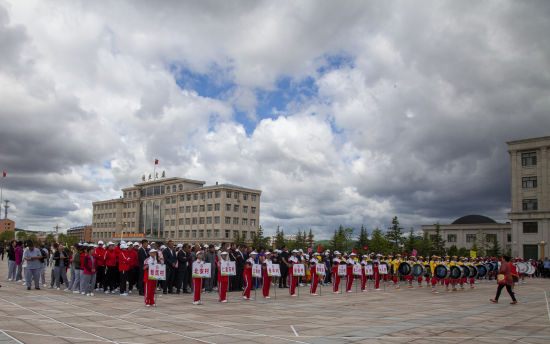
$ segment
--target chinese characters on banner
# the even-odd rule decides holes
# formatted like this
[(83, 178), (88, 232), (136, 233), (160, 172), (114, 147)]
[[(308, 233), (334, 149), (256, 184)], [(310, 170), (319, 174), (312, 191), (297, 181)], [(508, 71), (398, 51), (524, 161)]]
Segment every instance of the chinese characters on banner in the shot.
[(278, 264), (268, 264), (267, 267), (267, 272), (268, 276), (272, 276), (279, 277), (281, 276), (280, 267), (280, 265)]
[(387, 274), (388, 272), (387, 267), (388, 266), (384, 264), (380, 264), (379, 267), (379, 273), (382, 274)]
[(150, 264), (149, 267), (149, 273), (148, 278), (151, 280), (164, 280), (166, 279), (166, 275), (165, 271), (166, 267), (164, 264)]
[(305, 265), (303, 264), (293, 264), (293, 276), (305, 276)]
[(262, 272), (261, 265), (259, 264), (253, 264), (252, 269), (252, 276), (256, 278), (261, 278), (262, 276)]
[(194, 262), (192, 266), (192, 277), (197, 278), (210, 278), (211, 276), (211, 265), (210, 263), (200, 262)]
[(373, 275), (373, 266), (369, 264), (368, 264), (366, 265), (365, 266), (365, 274), (369, 276)]
[(223, 276), (236, 276), (236, 265), (234, 261), (223, 261), (222, 259), (221, 263), (220, 274)]
[(353, 267), (353, 275), (359, 276), (362, 275), (362, 266), (359, 264), (354, 264)]
[(325, 271), (325, 265), (322, 263), (317, 263), (315, 266), (316, 270), (316, 274), (320, 276), (325, 276), (326, 272)]
[(338, 275), (341, 276), (346, 276), (347, 274), (347, 267), (344, 263), (344, 265), (338, 265)]

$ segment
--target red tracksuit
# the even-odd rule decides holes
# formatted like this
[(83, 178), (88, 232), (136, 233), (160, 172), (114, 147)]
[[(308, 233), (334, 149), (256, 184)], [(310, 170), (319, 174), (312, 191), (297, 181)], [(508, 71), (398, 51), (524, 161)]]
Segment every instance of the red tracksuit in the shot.
[(350, 258), (347, 262), (347, 267), (346, 286), (346, 291), (350, 291), (352, 287), (354, 277), (353, 272), (353, 263), (349, 263), (353, 260)]
[(266, 260), (263, 265), (262, 275), (263, 279), (262, 291), (264, 297), (269, 297), (270, 288), (272, 277), (268, 276), (267, 269), (267, 263), (271, 264), (271, 261)]
[(377, 262), (376, 261), (373, 265), (373, 270), (375, 285), (375, 289), (380, 289), (380, 286), (379, 286), (381, 278), (380, 279), (379, 267), (378, 269), (379, 263)]
[[(192, 277), (193, 286), (194, 294), (194, 302), (198, 302), (201, 301), (202, 282), (202, 278), (196, 277)], [(203, 262), (199, 259), (198, 258), (195, 262), (199, 263)]]
[[(154, 297), (156, 288), (156, 280), (151, 280), (148, 278), (149, 274), (148, 273), (148, 269), (145, 269), (144, 272), (143, 278), (144, 286), (145, 304), (148, 305), (155, 305), (155, 301)], [(154, 259), (150, 257), (144, 261), (144, 265), (148, 265), (154, 263), (155, 263), (155, 259)]]
[(290, 286), (289, 290), (290, 296), (295, 295), (298, 279), (298, 277), (293, 275), (293, 265), (298, 263), (298, 259), (294, 256), (290, 256), (289, 261), (290, 265), (289, 270)]
[(246, 261), (245, 266), (245, 268), (243, 272), (243, 277), (244, 289), (242, 295), (245, 298), (250, 299), (250, 296), (252, 284), (252, 268), (253, 260), (251, 263), (251, 258), (250, 258)]
[(316, 290), (319, 282), (319, 277), (316, 272), (316, 268), (317, 260), (312, 260), (311, 265), (310, 271), (312, 278), (311, 286), (310, 289), (310, 293), (312, 294), (316, 294)]
[(122, 294), (126, 292), (126, 285), (128, 280), (128, 276), (132, 261), (131, 257), (128, 251), (126, 250), (121, 250), (118, 257), (119, 274), (120, 278), (119, 280), (120, 282), (120, 293)]
[(365, 271), (366, 261), (363, 262), (365, 263), (361, 265), (361, 291), (367, 290), (366, 289), (366, 283), (368, 278)]
[[(217, 271), (218, 277), (218, 287), (219, 301), (225, 301), (227, 298), (227, 292), (228, 288), (229, 276), (222, 276), (221, 273), (221, 263), (219, 262), (217, 263), (218, 269), (218, 273)], [(216, 259), (217, 261), (217, 256)]]
[(338, 292), (340, 281), (340, 277), (338, 274), (338, 267), (340, 263), (340, 259), (336, 258), (334, 258), (332, 267), (333, 279), (333, 292)]

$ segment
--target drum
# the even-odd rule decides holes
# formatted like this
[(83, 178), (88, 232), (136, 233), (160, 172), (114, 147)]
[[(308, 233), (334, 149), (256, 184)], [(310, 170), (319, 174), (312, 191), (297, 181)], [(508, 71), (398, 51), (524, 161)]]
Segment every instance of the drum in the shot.
[(450, 278), (453, 279), (459, 279), (463, 277), (464, 271), (461, 266), (453, 265), (455, 266), (451, 266), (450, 271)]
[(440, 264), (436, 266), (434, 270), (434, 274), (437, 278), (441, 279), (445, 279), (448, 278), (450, 274), (450, 270), (447, 266), (443, 264)]
[(424, 273), (424, 267), (422, 264), (416, 263), (418, 264), (414, 264), (412, 269), (412, 273), (414, 277), (419, 277), (423, 275)]
[(493, 268), (492, 272), (496, 272), (494, 273), (498, 272), (499, 268), (499, 266), (497, 262), (493, 262), (491, 263), (493, 267)]
[(403, 262), (399, 264), (398, 270), (400, 275), (403, 276), (407, 276), (411, 274), (412, 270), (411, 265), (407, 262)]
[(534, 274), (536, 270), (534, 266), (530, 264), (528, 264), (528, 268), (529, 268), (527, 272), (525, 273), (528, 275), (532, 275)]
[(468, 278), (470, 275), (470, 269), (468, 268), (469, 267), (464, 265), (462, 266), (461, 267), (463, 271), (463, 274), (461, 278)]
[(477, 271), (477, 277), (481, 278), (485, 277), (488, 273), (488, 268), (483, 264), (479, 264), (475, 266), (475, 267)]
[(485, 266), (487, 270), (488, 274), (489, 273), (493, 272), (493, 265), (490, 263), (486, 263)]
[(523, 262), (520, 262), (516, 264), (517, 272), (523, 274), (527, 273), (527, 272), (529, 269), (529, 265)]
[(474, 266), (468, 265), (470, 266), (466, 266), (469, 270), (469, 278), (473, 278), (477, 277), (477, 270)]

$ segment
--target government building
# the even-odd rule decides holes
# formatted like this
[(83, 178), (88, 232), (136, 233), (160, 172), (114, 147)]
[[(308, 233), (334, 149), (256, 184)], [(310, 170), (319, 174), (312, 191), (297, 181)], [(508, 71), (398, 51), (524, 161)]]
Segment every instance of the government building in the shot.
[(507, 142), (511, 165), (511, 210), (508, 215), (512, 225), (512, 255), (528, 258), (542, 259), (549, 256), (549, 250), (546, 246), (550, 239), (550, 136), (534, 138)]
[(132, 187), (122, 189), (122, 196), (118, 199), (93, 202), (92, 241), (107, 241), (133, 238), (137, 240), (144, 238), (151, 240), (164, 241), (171, 239), (177, 242), (198, 243), (218, 243), (222, 241), (232, 241), (238, 237), (244, 237), (247, 241), (253, 238), (259, 227), (260, 199), (262, 191), (229, 184), (205, 186), (205, 182), (183, 178), (164, 178), (136, 184)]

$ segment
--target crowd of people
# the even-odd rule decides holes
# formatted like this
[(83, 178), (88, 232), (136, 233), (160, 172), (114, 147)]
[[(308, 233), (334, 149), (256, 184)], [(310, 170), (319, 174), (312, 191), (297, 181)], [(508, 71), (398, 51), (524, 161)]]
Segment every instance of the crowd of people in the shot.
[[(272, 288), (288, 288), (290, 296), (296, 296), (297, 287), (309, 286), (309, 295), (317, 296), (318, 285), (330, 285), (333, 293), (352, 292), (353, 285), (362, 292), (367, 291), (367, 281), (372, 281), (372, 290), (380, 290), (381, 283), (400, 289), (403, 283), (407, 288), (431, 288), (432, 293), (457, 291), (475, 287), (475, 282), (497, 280), (504, 265), (508, 267), (512, 282), (525, 282), (525, 277), (534, 277), (539, 269), (536, 261), (526, 262), (535, 267), (530, 274), (518, 272), (515, 267), (520, 260), (512, 260), (512, 264), (503, 264), (506, 260), (489, 257), (478, 258), (460, 257), (430, 257), (371, 254), (358, 255), (355, 251), (349, 253), (326, 250), (322, 252), (291, 250), (284, 246), (271, 252), (265, 248), (223, 243), (219, 246), (176, 244), (171, 240), (163, 244), (144, 239), (138, 242), (100, 242), (96, 244), (82, 243), (68, 247), (60, 243), (53, 242), (48, 246), (42, 243), (38, 247), (31, 241), (24, 242), (12, 241), (7, 249), (8, 259), (8, 281), (23, 282), (30, 291), (33, 280), (35, 289), (47, 287), (93, 297), (96, 293), (115, 294), (124, 297), (134, 293), (144, 296), (146, 306), (155, 306), (155, 294), (193, 294), (193, 304), (201, 304), (201, 293), (218, 292), (220, 302), (227, 302), (227, 292), (238, 291), (245, 300), (251, 300), (251, 289), (261, 289), (263, 298), (269, 298)], [(200, 277), (193, 272), (193, 264), (205, 263), (210, 265), (210, 277)], [(150, 278), (149, 270), (161, 266), (165, 276), (158, 280)], [(547, 258), (542, 264), (541, 276), (549, 276), (550, 264)], [(224, 274), (221, 268), (231, 261), (236, 271), (232, 274)], [(271, 266), (278, 266), (277, 273), (271, 274)], [(253, 268), (259, 269), (253, 276)], [(49, 285), (45, 282), (49, 275)]]

